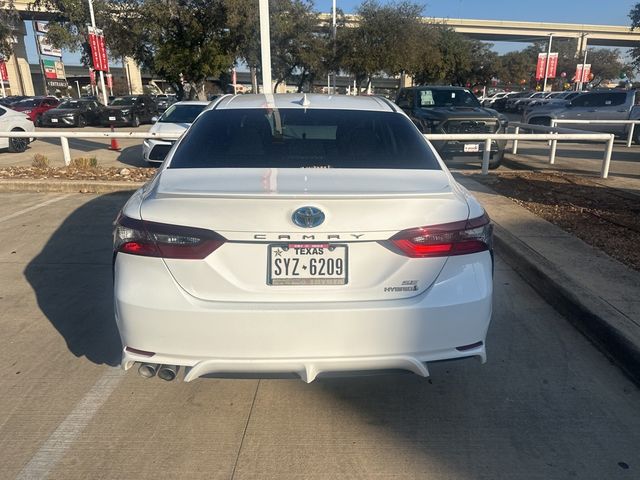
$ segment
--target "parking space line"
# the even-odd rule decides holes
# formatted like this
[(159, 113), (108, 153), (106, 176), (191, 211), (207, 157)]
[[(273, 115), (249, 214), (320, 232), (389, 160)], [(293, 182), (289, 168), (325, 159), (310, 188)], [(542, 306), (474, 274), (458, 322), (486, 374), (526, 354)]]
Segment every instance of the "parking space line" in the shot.
[(35, 205), (31, 206), (9, 215), (0, 218), (0, 223), (17, 217), (21, 215), (32, 211), (46, 206), (64, 199), (72, 195), (73, 194), (68, 194), (50, 199)]
[(109, 368), (98, 380), (94, 385), (75, 406), (71, 413), (63, 420), (16, 477), (17, 480), (38, 480), (46, 478), (51, 471), (59, 462), (81, 432), (89, 423), (98, 410), (109, 397), (125, 376), (125, 372), (118, 368)]

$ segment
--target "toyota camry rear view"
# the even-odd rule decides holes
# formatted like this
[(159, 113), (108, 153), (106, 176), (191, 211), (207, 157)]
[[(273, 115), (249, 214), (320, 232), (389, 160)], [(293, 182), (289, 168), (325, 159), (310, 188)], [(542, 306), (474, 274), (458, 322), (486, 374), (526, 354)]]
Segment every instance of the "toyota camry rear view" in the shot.
[(369, 371), (404, 370), (428, 377), (429, 362), (470, 357), (485, 361), (485, 339), (492, 312), (492, 225), (479, 203), (453, 179), (435, 151), (403, 112), (380, 97), (301, 95), (226, 95), (207, 108), (171, 150), (155, 178), (132, 196), (115, 221), (114, 240), (115, 315), (123, 345), (122, 366), (127, 370), (137, 363), (140, 374), (171, 380), (184, 371), (185, 382), (202, 376), (295, 374), (309, 383), (320, 375)]

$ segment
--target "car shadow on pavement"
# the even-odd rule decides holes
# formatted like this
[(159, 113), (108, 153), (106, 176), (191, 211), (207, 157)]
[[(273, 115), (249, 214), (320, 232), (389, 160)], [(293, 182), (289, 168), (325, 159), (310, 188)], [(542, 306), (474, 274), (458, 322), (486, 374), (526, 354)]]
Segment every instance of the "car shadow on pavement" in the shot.
[(122, 149), (117, 159), (117, 161), (130, 166), (139, 167), (150, 167), (143, 159), (142, 144), (128, 147)]
[(67, 217), (51, 236), (42, 250), (25, 268), (24, 274), (35, 293), (39, 308), (64, 339), (69, 350), (77, 357), (84, 356), (93, 363), (99, 364), (118, 365), (120, 360), (121, 344), (114, 317), (112, 295), (112, 268), (111, 223), (131, 193), (115, 193), (96, 197), (83, 204)]
[[(92, 152), (98, 150), (102, 150), (107, 149), (109, 145), (106, 143), (93, 141), (89, 139), (69, 139), (69, 146), (71, 150), (75, 150), (83, 152)], [(38, 140), (61, 148), (60, 139), (56, 138), (42, 138)]]

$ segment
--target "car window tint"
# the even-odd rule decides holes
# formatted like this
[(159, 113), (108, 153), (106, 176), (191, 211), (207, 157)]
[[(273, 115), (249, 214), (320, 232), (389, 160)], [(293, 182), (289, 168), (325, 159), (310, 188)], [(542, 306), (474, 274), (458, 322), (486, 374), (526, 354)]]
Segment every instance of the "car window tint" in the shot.
[(162, 115), (159, 120), (160, 123), (192, 123), (195, 119), (202, 111), (206, 105), (191, 104), (189, 105), (171, 105)]
[(209, 110), (198, 117), (176, 149), (168, 168), (359, 168), (382, 169), (441, 169), (425, 139), (408, 118), (397, 113), (343, 110), (287, 109), (238, 109), (234, 110)]
[(616, 92), (612, 93), (605, 94), (604, 99), (604, 106), (617, 106), (622, 105), (626, 102), (626, 98), (627, 94), (623, 92)]

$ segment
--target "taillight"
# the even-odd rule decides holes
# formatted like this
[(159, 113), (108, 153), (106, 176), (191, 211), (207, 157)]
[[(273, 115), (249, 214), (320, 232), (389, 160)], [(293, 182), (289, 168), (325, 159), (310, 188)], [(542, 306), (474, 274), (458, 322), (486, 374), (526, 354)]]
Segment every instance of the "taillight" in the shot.
[(485, 251), (492, 249), (492, 225), (488, 216), (484, 214), (481, 216), (470, 220), (404, 230), (396, 234), (387, 241), (381, 243), (397, 253), (413, 258), (419, 258), (461, 255)]
[(215, 232), (204, 229), (166, 224), (133, 219), (120, 214), (116, 220), (114, 232), (114, 251), (135, 255), (179, 259), (203, 259), (222, 245), (226, 239)]

